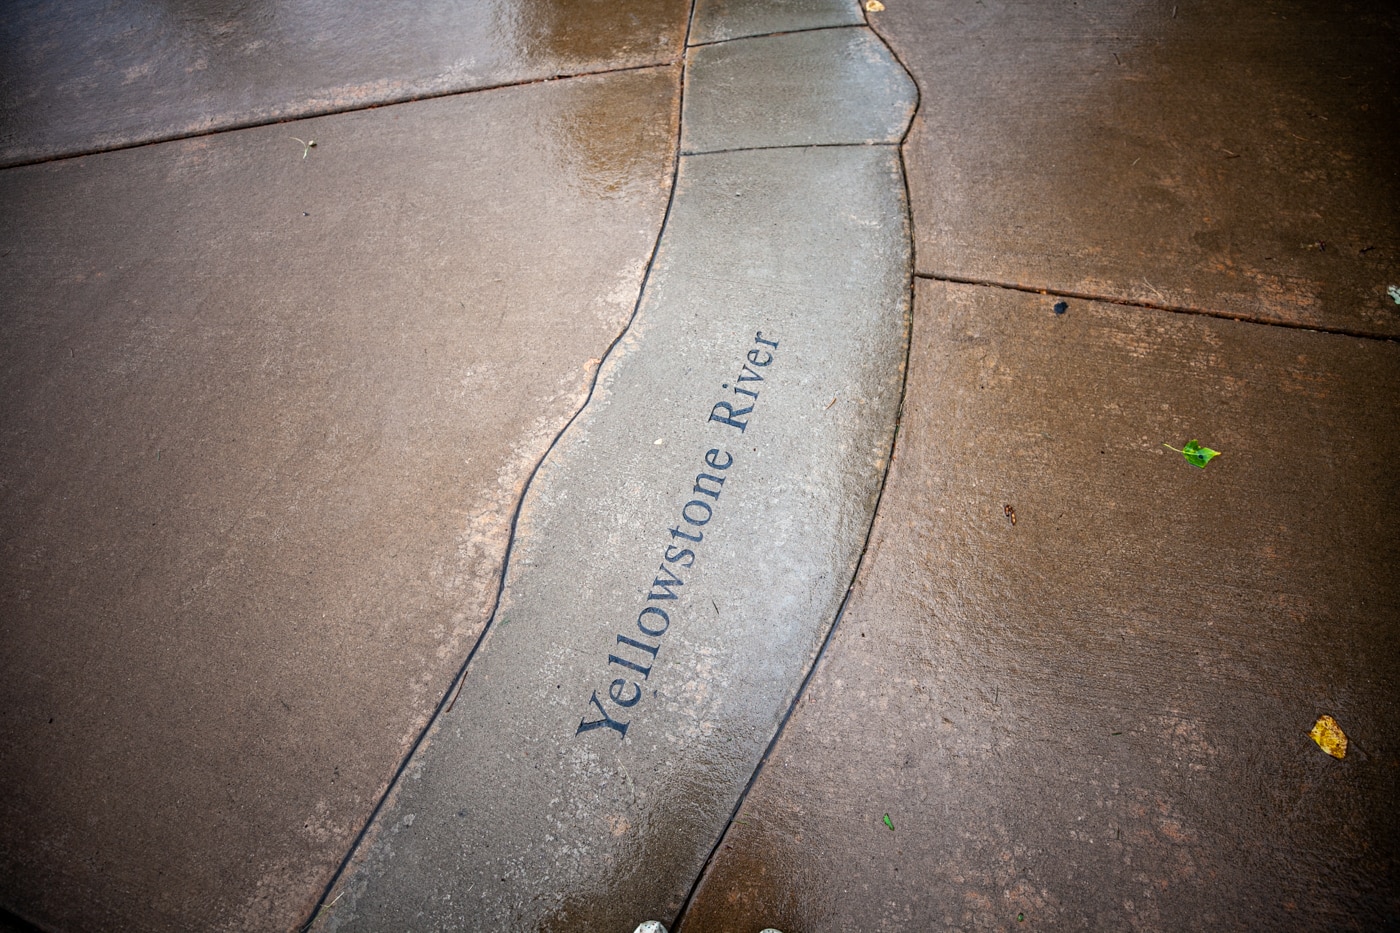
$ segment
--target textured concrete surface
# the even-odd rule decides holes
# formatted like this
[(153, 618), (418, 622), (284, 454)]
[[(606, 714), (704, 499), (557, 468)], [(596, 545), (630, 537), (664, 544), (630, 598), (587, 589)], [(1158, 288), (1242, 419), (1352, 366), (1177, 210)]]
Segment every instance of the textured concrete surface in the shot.
[(1400, 336), (1400, 308), (1385, 293), (1400, 268), (1400, 179), (1396, 127), (1400, 125), (1400, 21), (1378, 5), (1307, 2), (1055, 0), (1047, 3), (902, 0), (870, 18), (926, 91), (906, 149), (919, 273), (1028, 286), (1365, 334)]
[(764, 147), (899, 142), (907, 126), (917, 98), (913, 82), (884, 45), (867, 27), (824, 29), (706, 45), (690, 50), (682, 130), (682, 151), (688, 153)]
[[(687, 159), (643, 308), (618, 355), (606, 362), (594, 399), (537, 476), (525, 503), (502, 605), (452, 711), (440, 719), (377, 827), (373, 850), (333, 914), (331, 929), (622, 929), (632, 919), (676, 913), (833, 620), (867, 531), (893, 428), (904, 351), (907, 248), (894, 152), (855, 147), (725, 154)], [(843, 217), (842, 224), (813, 224), (822, 215)]]
[[(809, 129), (822, 146), (691, 155), (682, 159), (672, 208), (636, 321), (603, 368), (593, 399), (541, 468), (526, 498), (500, 608), (450, 710), (438, 719), (324, 914), (323, 928), (339, 930), (631, 929), (640, 919), (675, 917), (829, 631), (864, 545), (892, 438), (906, 348), (910, 255), (903, 178), (894, 146), (848, 145), (849, 127), (839, 121)], [(898, 136), (910, 110), (906, 98), (858, 70), (844, 94)], [(747, 125), (742, 116), (711, 124), (711, 138), (742, 143)], [(764, 48), (782, 62), (787, 37), (754, 40), (756, 70)], [(686, 91), (703, 96), (715, 73), (694, 72)], [(814, 82), (817, 100), (835, 82)]]
[[(704, 930), (1385, 928), (1400, 925), (1397, 805), (1397, 343), (1396, 143), (1400, 17), (1359, 3), (889, 0), (869, 17), (917, 79), (918, 96), (846, 1), (696, 0), (668, 0), (501, 0), (414, 8), (112, 3), (12, 4), (0, 28), (0, 165), (192, 135), (181, 142), (0, 170), (0, 316), (0, 783), (0, 929), (61, 931), (298, 929), (320, 904), (323, 929), (631, 929), (648, 916)], [(898, 153), (908, 162), (918, 289), (907, 395), (870, 548), (860, 549), (888, 446), (907, 309), (891, 270), (910, 259)], [(536, 475), (509, 557), (509, 588), (484, 640), (516, 504), (532, 469), (599, 376), (596, 392)], [(1305, 735), (1321, 712), (1335, 714), (1353, 740), (1345, 761), (1330, 760)], [(1194, 437), (1226, 453), (1202, 471), (1162, 447)], [(669, 203), (683, 65), (688, 136)], [(341, 115), (227, 132), (228, 127), (333, 111)], [(410, 769), (396, 770), (445, 707)], [(480, 644), (458, 695), (453, 675)]]
[[(1384, 292), (1396, 277), (1393, 14), (1302, 4), (956, 4), (903, 2), (872, 18), (920, 83), (921, 107), (905, 146), (919, 275), (909, 376), (893, 467), (858, 581), (829, 647), (692, 898), (681, 931), (1005, 929), (1377, 929), (1400, 923), (1396, 657), (1400, 657), (1396, 522), (1400, 517), (1400, 358), (1393, 335), (1399, 310)], [(1306, 734), (1320, 713), (1337, 716), (1353, 742), (1344, 761), (1325, 756)], [(1195, 438), (1225, 454), (1201, 471), (1164, 447)]]
[[(740, 812), (686, 916), (682, 931), (750, 930), (765, 922), (787, 931), (954, 929), (1380, 929), (1400, 915), (1397, 895), (1400, 611), (1395, 524), (1400, 518), (1400, 348), (1391, 343), (1077, 301), (1057, 316), (1050, 297), (924, 281), (919, 284), (906, 403), (890, 477), (857, 587), (809, 687)], [(1354, 743), (1344, 762), (1325, 756), (1306, 735), (1321, 712), (1336, 715)], [(1225, 453), (1203, 471), (1161, 446), (1195, 437)]]
[(689, 41), (693, 45), (753, 36), (837, 26), (864, 25), (865, 21), (856, 0), (696, 0)]
[(684, 0), (486, 0), (401, 7), (363, 0), (345, 3), (219, 4), (207, 1), (71, 0), (63, 5), (27, 0), (7, 5), (0, 36), (0, 165), (117, 147), (142, 142), (557, 76), (673, 62), (679, 54), (690, 5)]
[[(652, 69), (384, 108), (0, 172), (4, 342), (0, 347), (0, 601), (5, 647), (0, 659), (0, 904), (54, 930), (290, 929), (304, 919), (479, 634), (493, 603), (512, 512), (533, 465), (582, 402), (600, 357), (629, 320), (666, 205), (676, 136), (678, 70)], [(319, 142), (307, 155), (292, 134)]]

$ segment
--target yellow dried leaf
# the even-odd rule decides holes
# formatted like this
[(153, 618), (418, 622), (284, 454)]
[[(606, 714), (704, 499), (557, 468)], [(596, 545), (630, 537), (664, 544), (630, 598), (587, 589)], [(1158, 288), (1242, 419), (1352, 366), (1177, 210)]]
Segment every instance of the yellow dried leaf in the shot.
[(1324, 752), (1338, 759), (1344, 759), (1347, 748), (1347, 738), (1337, 721), (1331, 716), (1325, 714), (1319, 717), (1309, 735)]
[(885, 8), (883, 4), (880, 0), (867, 0), (865, 7), (868, 12), (882, 12)]

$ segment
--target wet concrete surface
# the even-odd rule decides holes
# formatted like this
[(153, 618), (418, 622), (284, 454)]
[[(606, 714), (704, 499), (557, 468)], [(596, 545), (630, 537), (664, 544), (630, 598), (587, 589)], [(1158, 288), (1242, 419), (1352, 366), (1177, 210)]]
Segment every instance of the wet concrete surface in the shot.
[(689, 7), (685, 0), (492, 0), (399, 7), (372, 2), (275, 4), (245, 0), (237, 3), (82, 0), (62, 4), (30, 0), (8, 4), (0, 25), (0, 166), (219, 130), (551, 77), (675, 62), (680, 55)]
[(602, 356), (630, 319), (667, 204), (675, 149), (679, 69), (661, 68), (492, 91), (0, 171), (4, 341), (0, 349), (0, 596), (6, 643), (0, 663), (0, 905), (51, 930), (291, 929), (304, 920), (480, 633), (494, 602), (511, 516), (530, 471), (583, 400)]
[[(17, 5), (0, 29), (0, 164), (582, 71), (642, 69), (370, 110), (2, 171), (0, 494), (0, 708), (0, 928), (66, 930), (296, 929), (349, 852), (354, 860), (325, 895), (321, 929), (621, 929), (684, 912), (683, 931), (1034, 928), (1374, 928), (1399, 923), (1397, 796), (1397, 363), (1396, 324), (1396, 17), (1353, 4), (890, 2), (870, 19), (912, 71), (923, 99), (906, 147), (918, 287), (913, 354), (892, 474), (862, 558), (900, 386), (909, 238), (896, 147), (916, 95), (846, 2), (697, 0), (687, 54), (685, 152), (675, 199), (637, 321), (618, 346), (667, 204), (687, 3), (560, 2), (427, 7), (411, 18), (369, 8), (81, 5), (50, 29), (40, 4)], [(451, 681), (492, 610), (513, 510), (533, 468), (599, 373), (598, 391), (539, 472), (522, 512), (501, 607), (457, 695)], [(765, 378), (733, 450), (709, 439), (738, 427), (705, 418), (745, 365)], [(1353, 740), (1346, 760), (1328, 759), (1305, 735), (1321, 712), (1335, 714)], [(448, 707), (357, 848), (355, 839), (439, 703)], [(1194, 437), (1226, 453), (1203, 471), (1161, 447)], [(860, 573), (833, 641), (798, 694), (860, 556)], [(727, 833), (731, 811), (795, 697), (798, 702)]]
[[(711, 44), (688, 52), (688, 78), (684, 107), (681, 146), (684, 153), (786, 146), (899, 142), (918, 99), (914, 84), (883, 43), (866, 27), (824, 29)], [(870, 101), (888, 102), (887, 106), (871, 106)]]
[[(895, 146), (851, 145), (850, 120), (835, 119), (806, 130), (811, 146), (740, 150), (750, 126), (742, 118), (710, 121), (707, 133), (732, 151), (682, 157), (672, 207), (637, 318), (602, 370), (594, 397), (536, 475), (522, 510), (501, 605), (452, 705), (436, 722), (326, 908), (322, 928), (334, 930), (632, 929), (642, 919), (675, 917), (830, 629), (866, 538), (893, 433), (906, 347), (910, 254), (902, 174)], [(838, 78), (851, 67), (838, 50), (822, 48), (812, 58), (837, 74), (812, 83), (799, 111), (841, 86), (858, 125), (875, 118), (897, 139), (912, 108), (873, 56), (844, 85)], [(757, 74), (766, 48), (769, 72), (790, 46), (785, 36), (749, 41)], [(695, 68), (687, 79), (686, 93), (703, 97), (715, 74)]]
[(1166, 0), (1129, 4), (1100, 0), (1036, 3), (905, 0), (870, 18), (926, 92), (906, 150), (919, 273), (1056, 290), (1369, 335), (1400, 335), (1400, 308), (1385, 293), (1400, 274), (1400, 176), (1395, 155), (1400, 113), (1400, 16), (1377, 5), (1280, 0), (1268, 4)]
[(691, 46), (753, 36), (840, 26), (866, 25), (857, 0), (696, 0), (689, 40)]
[(905, 344), (907, 244), (896, 155), (890, 148), (830, 147), (699, 156), (682, 163), (676, 198), (642, 308), (617, 356), (606, 361), (595, 397), (536, 476), (523, 508), (502, 604), (452, 710), (439, 720), (384, 813), (359, 871), (343, 882), (344, 898), (328, 912), (328, 930), (623, 929), (646, 917), (674, 917), (825, 636), (864, 543), (892, 434)]
[[(1400, 634), (1397, 550), (1400, 358), (1393, 340), (1400, 309), (1384, 293), (1395, 277), (1395, 16), (1360, 7), (1299, 5), (908, 3), (870, 17), (920, 84), (921, 106), (906, 144), (918, 281), (908, 382), (893, 466), (854, 591), (827, 651), (706, 871), (680, 926), (687, 931), (990, 929), (1377, 929), (1400, 923), (1396, 673)], [(1338, 717), (1354, 743), (1345, 760), (1328, 758), (1306, 734), (1322, 712)], [(1202, 471), (1167, 449), (1194, 438), (1225, 453)]]
[[(891, 474), (857, 586), (814, 677), (728, 833), (685, 918), (682, 931), (980, 929), (1380, 929), (1400, 916), (1397, 887), (1400, 611), (1395, 524), (1400, 518), (1400, 349), (1392, 343), (1077, 301), (1057, 316), (1050, 296), (920, 281), (907, 395)], [(1337, 716), (1353, 743), (1345, 760), (1330, 759), (1306, 735), (1322, 712)], [(1164, 447), (1196, 437), (1225, 453), (1201, 471)]]

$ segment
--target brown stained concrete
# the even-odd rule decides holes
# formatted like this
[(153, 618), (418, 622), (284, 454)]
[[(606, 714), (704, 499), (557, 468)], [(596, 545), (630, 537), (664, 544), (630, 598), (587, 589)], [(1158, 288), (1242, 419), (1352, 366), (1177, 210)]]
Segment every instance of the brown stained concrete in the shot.
[[(600, 357), (629, 320), (666, 206), (676, 139), (679, 72), (671, 67), (501, 90), (249, 130), (0, 172), (3, 343), (0, 351), (0, 618), (5, 619), (0, 675), (0, 906), (52, 930), (289, 930), (303, 921), (463, 660), (491, 610), (513, 509), (531, 469), (584, 398)], [(307, 155), (291, 135), (318, 141)]]
[(690, 4), (684, 0), (483, 0), (403, 6), (364, 0), (336, 3), (217, 3), (210, 0), (71, 0), (65, 3), (29, 2), (8, 5), (0, 25), (0, 166), (211, 131), (550, 77), (675, 62), (681, 51)]
[[(680, 929), (687, 933), (778, 927), (787, 933), (848, 930), (1089, 929), (1380, 929), (1400, 918), (1400, 810), (1395, 806), (1400, 764), (1400, 587), (1396, 525), (1400, 518), (1400, 347), (1393, 343), (1080, 301), (1055, 315), (1051, 297), (926, 281), (919, 283), (907, 395), (893, 465), (859, 580), (826, 654), (709, 868)], [(1336, 716), (1352, 741), (1345, 761), (1325, 756), (1306, 734), (1322, 712)], [(1202, 471), (1161, 446), (1194, 438), (1225, 453)]]
[(1370, 335), (1400, 335), (1400, 307), (1386, 295), (1387, 285), (1400, 285), (1400, 162), (1395, 155), (1400, 112), (1400, 15), (1382, 5), (1278, 0), (1268, 2), (1184, 0), (1055, 0), (1048, 2), (901, 0), (868, 17), (920, 83), (924, 100), (905, 149), (916, 232), (917, 272), (959, 279), (1036, 287)]

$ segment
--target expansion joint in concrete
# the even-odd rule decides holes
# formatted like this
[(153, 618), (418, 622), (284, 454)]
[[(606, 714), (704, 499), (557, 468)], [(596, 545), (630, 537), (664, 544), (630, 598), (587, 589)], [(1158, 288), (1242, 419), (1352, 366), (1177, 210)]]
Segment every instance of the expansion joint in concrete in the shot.
[(739, 152), (746, 152), (780, 150), (800, 150), (830, 148), (848, 148), (856, 146), (871, 148), (887, 148), (896, 149), (901, 145), (897, 142), (875, 141), (853, 143), (814, 143), (783, 145), (753, 146), (730, 148), (685, 151), (681, 153), (682, 157), (717, 155)]
[(328, 106), (231, 121), (225, 124), (197, 131), (183, 131), (153, 135), (127, 141), (117, 141), (0, 162), (0, 171), (141, 148), (186, 140), (207, 138), (260, 127), (295, 124), (304, 121), (396, 106), (586, 78), (592, 78), (673, 68), (682, 62), (673, 58), (637, 65), (577, 71), (484, 85), (391, 95), (340, 106)]
[(1081, 291), (937, 273), (915, 272), (914, 278), (960, 285), (998, 289), (1065, 299), (1073, 299), (1174, 314), (1209, 317), (1268, 327), (1305, 331), (1386, 342), (1395, 342), (1397, 338), (1385, 334), (1350, 328), (1267, 318), (1193, 306), (1147, 301), (1112, 294)]
[(731, 37), (691, 42), (686, 45), (690, 49), (697, 49), (715, 45), (719, 45), (739, 39), (766, 39), (798, 34), (804, 34), (855, 27), (859, 27), (862, 24), (854, 23), (842, 23), (798, 29), (778, 30)]

